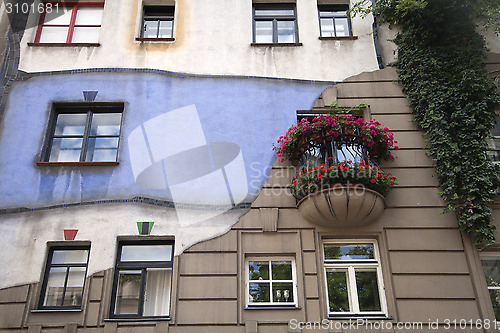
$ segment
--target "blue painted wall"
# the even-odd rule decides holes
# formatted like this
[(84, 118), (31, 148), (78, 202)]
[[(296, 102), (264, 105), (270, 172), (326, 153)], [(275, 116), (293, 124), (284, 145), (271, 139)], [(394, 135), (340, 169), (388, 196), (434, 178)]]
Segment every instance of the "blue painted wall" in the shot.
[[(296, 111), (311, 108), (315, 100), (328, 85), (323, 83), (247, 78), (227, 78), (181, 77), (153, 74), (129, 73), (97, 73), (93, 74), (55, 75), (42, 76), (16, 83), (10, 94), (5, 117), (1, 125), (0, 152), (0, 208), (29, 207), (39, 207), (57, 204), (108, 199), (128, 199), (137, 195), (166, 200), (172, 200), (169, 190), (152, 190), (139, 187), (135, 182), (130, 160), (127, 138), (132, 131), (154, 117), (194, 104), (207, 142), (230, 142), (239, 146), (244, 162), (248, 184), (248, 194), (244, 201), (252, 201), (258, 194), (276, 157), (271, 145), (296, 121)], [(38, 167), (35, 163), (40, 160), (51, 109), (52, 102), (83, 102), (83, 91), (98, 91), (96, 102), (125, 102), (121, 135), (118, 166), (98, 167)]]

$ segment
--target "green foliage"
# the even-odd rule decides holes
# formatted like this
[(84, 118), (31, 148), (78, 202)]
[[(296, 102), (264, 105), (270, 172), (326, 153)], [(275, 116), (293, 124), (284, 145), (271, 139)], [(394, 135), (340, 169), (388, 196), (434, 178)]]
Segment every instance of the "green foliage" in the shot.
[(397, 65), (400, 79), (414, 109), (415, 117), (422, 129), (426, 131), (430, 153), (434, 159), (442, 196), (446, 202), (447, 210), (455, 212), (461, 230), (472, 235), (476, 245), (481, 249), (494, 243), (494, 227), (489, 206), (500, 184), (499, 169), (486, 157), (487, 145), (485, 140), (493, 126), (494, 110), (500, 101), (500, 97), (492, 81), (485, 71), (486, 48), (483, 38), (476, 30), (477, 17), (487, 18), (493, 15), (487, 11), (476, 14), (484, 6), (495, 6), (500, 9), (500, 0), (382, 0), (377, 3), (376, 10), (382, 19), (399, 27), (399, 32), (394, 41), (398, 47)]

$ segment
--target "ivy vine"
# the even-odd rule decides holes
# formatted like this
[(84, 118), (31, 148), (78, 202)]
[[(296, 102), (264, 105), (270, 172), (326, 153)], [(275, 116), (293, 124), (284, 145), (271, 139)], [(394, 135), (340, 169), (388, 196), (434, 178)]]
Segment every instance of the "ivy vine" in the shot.
[[(478, 33), (477, 18), (473, 10), (478, 2), (473, 0), (379, 0), (373, 9), (378, 19), (397, 26), (398, 33), (394, 41), (397, 46), (397, 66), (399, 79), (414, 111), (415, 119), (426, 133), (429, 151), (434, 160), (441, 194), (446, 203), (446, 211), (455, 212), (461, 230), (471, 235), (476, 246), (481, 249), (495, 243), (494, 231), (496, 227), (493, 223), (490, 206), (500, 184), (500, 169), (486, 157), (488, 148), (486, 140), (494, 124), (495, 109), (500, 101), (500, 96), (492, 80), (487, 74), (485, 67), (487, 49), (482, 35)], [(498, 9), (498, 0), (483, 0), (484, 4), (496, 3)]]

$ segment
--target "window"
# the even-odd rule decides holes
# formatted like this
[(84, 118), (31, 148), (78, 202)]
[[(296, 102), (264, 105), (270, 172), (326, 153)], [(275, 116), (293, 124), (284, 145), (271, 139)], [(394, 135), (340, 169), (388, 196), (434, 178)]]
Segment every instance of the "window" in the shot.
[(254, 43), (262, 43), (266, 44), (271, 43), (298, 43), (296, 16), (294, 4), (278, 4), (274, 5), (264, 4), (259, 5), (254, 4), (253, 10), (254, 18)]
[(340, 37), (351, 36), (350, 19), (348, 13), (348, 9), (349, 9), (347, 5), (333, 5), (329, 6), (318, 6), (319, 13), (320, 27), (320, 37)]
[(44, 162), (117, 162), (117, 156), (121, 124), (123, 105), (119, 105), (114, 104), (96, 106), (88, 105), (56, 105), (49, 130), (48, 141)]
[(293, 260), (289, 259), (275, 259), (271, 260), (263, 258), (247, 261), (246, 268), (246, 274), (247, 280), (246, 282), (247, 306), (297, 306), (297, 300), (295, 264)]
[(500, 255), (492, 253), (485, 253), (481, 255), (481, 259), (482, 265), (486, 280), (496, 320), (500, 320)]
[(172, 276), (173, 242), (169, 241), (151, 241), (147, 243), (143, 241), (119, 242), (117, 261), (114, 282), (111, 316), (117, 318), (169, 317), (170, 308), (170, 293)]
[(50, 248), (48, 258), (41, 290), (39, 305), (39, 309), (78, 309), (81, 307), (90, 247), (54, 247)]
[(41, 15), (38, 28), (35, 39), (35, 43), (67, 43), (76, 44), (80, 43), (91, 44), (98, 44), (104, 3), (87, 3), (83, 2), (71, 3), (62, 3), (46, 3), (44, 10)]
[(145, 39), (148, 40), (152, 39), (159, 40), (173, 40), (174, 9), (174, 6), (145, 6), (144, 9), (142, 25), (141, 39)]
[(385, 301), (379, 261), (375, 242), (369, 241), (345, 241), (341, 242), (331, 242), (324, 244), (324, 262), (328, 310), (329, 316), (335, 317), (356, 316), (383, 316), (386, 314)]

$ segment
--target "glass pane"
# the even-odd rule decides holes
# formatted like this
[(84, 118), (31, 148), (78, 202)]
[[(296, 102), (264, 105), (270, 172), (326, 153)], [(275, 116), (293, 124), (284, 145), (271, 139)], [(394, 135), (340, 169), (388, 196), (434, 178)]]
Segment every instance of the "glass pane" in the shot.
[(126, 245), (122, 247), (121, 261), (171, 261), (172, 255), (172, 245)]
[(141, 289), (141, 273), (140, 269), (135, 271), (120, 271), (119, 273), (117, 290), (116, 291), (116, 297), (115, 314), (138, 314), (139, 310), (140, 295)]
[(66, 274), (66, 268), (58, 267), (54, 267), (50, 269), (49, 273), (44, 302), (43, 304), (46, 306), (58, 306), (62, 305), (63, 299), (63, 295), (64, 285)]
[(271, 21), (256, 21), (255, 24), (255, 43), (273, 43), (273, 22)]
[(287, 303), (292, 303), (294, 302), (293, 295), (293, 285), (290, 281), (290, 283), (274, 283), (272, 284), (273, 288), (273, 302)]
[(377, 274), (376, 269), (355, 269), (356, 281), (360, 311), (365, 312), (377, 312), (381, 311), (377, 278)]
[(491, 131), (491, 135), (496, 136), (500, 136), (500, 119), (499, 115), (496, 115), (494, 119), (494, 126)]
[(249, 280), (269, 280), (269, 262), (267, 261), (253, 261), (249, 262)]
[(100, 27), (75, 27), (74, 30), (72, 39), (71, 43), (98, 43), (99, 39), (99, 37)]
[(144, 22), (143, 35), (144, 38), (158, 38), (158, 28), (159, 22), (158, 20), (152, 21), (148, 20)]
[(146, 291), (144, 305), (144, 316), (166, 316), (169, 314), (170, 296), (171, 281), (172, 271), (163, 269), (148, 269), (146, 273), (147, 274), (146, 281)]
[(88, 255), (88, 250), (54, 250), (52, 258), (52, 264), (67, 264), (74, 263), (72, 264), (81, 263), (87, 263)]
[(249, 302), (251, 303), (255, 303), (270, 302), (270, 284), (268, 283), (250, 283), (249, 286)]
[(272, 264), (272, 279), (275, 280), (292, 280), (292, 266), (291, 261), (273, 261)]
[(348, 273), (347, 269), (330, 269), (326, 271), (328, 295), (329, 307), (329, 312), (350, 312), (350, 305), (348, 291)]
[(362, 148), (358, 145), (341, 145), (340, 147), (336, 147), (332, 148), (334, 149), (335, 158), (337, 162), (350, 161), (357, 162), (355, 163), (360, 163), (363, 159), (363, 155)]
[(277, 23), (278, 37), (278, 43), (294, 43), (295, 41), (295, 22), (293, 21), (278, 21)]
[(61, 135), (66, 136), (83, 136), (85, 129), (86, 122), (87, 116), (86, 114), (59, 114), (57, 117), (56, 126), (54, 135), (59, 136)]
[(487, 284), (490, 287), (500, 287), (500, 257), (494, 256), (481, 256), (481, 261)]
[(162, 38), (172, 38), (173, 36), (173, 21), (160, 21), (159, 36), (157, 37)]
[(341, 244), (337, 245), (325, 245), (324, 250), (325, 260), (342, 260), (365, 259), (374, 259), (374, 250), (372, 244), (358, 244), (346, 245)]
[(64, 305), (70, 305), (77, 306), (81, 305), (82, 301), (83, 289), (85, 279), (86, 267), (70, 267), (64, 300)]
[(114, 162), (117, 158), (118, 144), (119, 138), (90, 138), (89, 141), (87, 150), (86, 161), (93, 162)]
[(71, 18), (72, 14), (72, 8), (74, 7), (65, 7), (60, 5), (57, 7), (52, 6), (52, 11), (48, 12), (45, 13), (44, 22), (44, 24), (59, 25), (69, 25), (70, 23)]
[(49, 158), (49, 162), (78, 162), (80, 159), (80, 153), (82, 145), (83, 139), (77, 138), (54, 138), (52, 144), (51, 150)]
[(42, 29), (39, 43), (66, 43), (68, 32), (68, 27), (60, 27), (44, 26)]
[(490, 297), (492, 302), (493, 308), (495, 314), (495, 318), (497, 321), (497, 323), (500, 319), (500, 290), (489, 290)]
[(335, 24), (336, 36), (349, 36), (348, 20), (345, 18), (338, 18), (336, 19), (335, 20)]
[(321, 28), (321, 36), (324, 37), (334, 37), (335, 35), (335, 33), (332, 19), (322, 19), (320, 20)]
[(101, 25), (103, 10), (103, 8), (89, 7), (79, 7), (78, 10), (75, 23), (77, 25)]
[(497, 162), (500, 161), (500, 138), (496, 137), (490, 137), (486, 139), (486, 140), (488, 144), (489, 150), (487, 153), (489, 158), (493, 161)]
[(278, 9), (256, 9), (255, 12), (255, 16), (265, 16), (269, 17), (270, 16), (274, 17), (283, 16), (294, 16), (294, 10), (292, 9), (286, 9), (282, 10)]
[(98, 113), (93, 115), (91, 129), (90, 134), (91, 136), (96, 135), (108, 136), (113, 135), (120, 135), (120, 128), (122, 113), (114, 113), (98, 114)]

